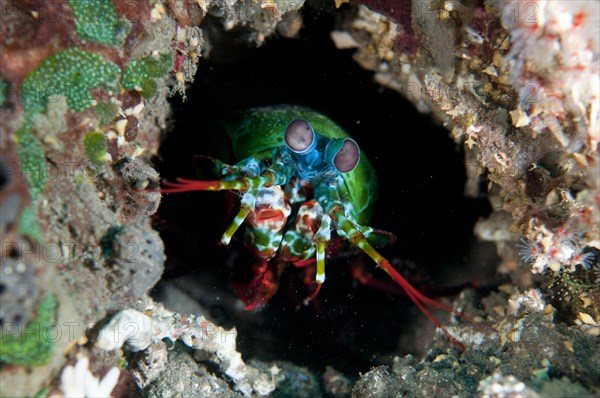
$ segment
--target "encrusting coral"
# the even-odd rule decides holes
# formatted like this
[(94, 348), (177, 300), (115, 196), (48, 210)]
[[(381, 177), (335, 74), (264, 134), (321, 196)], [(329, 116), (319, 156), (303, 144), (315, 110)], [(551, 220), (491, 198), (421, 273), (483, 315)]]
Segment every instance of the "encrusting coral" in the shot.
[[(212, 354), (212, 359), (216, 362), (223, 373), (233, 381), (236, 390), (247, 396), (268, 396), (275, 388), (275, 384), (270, 375), (263, 373), (249, 365), (245, 364), (236, 348), (237, 331), (233, 330), (226, 330), (208, 321), (203, 317), (191, 315), (173, 313), (159, 306), (147, 309), (146, 312), (151, 312), (151, 316), (132, 309), (123, 310), (114, 315), (106, 325), (99, 331), (99, 335), (96, 345), (100, 348), (106, 350), (115, 350), (122, 347), (135, 352), (147, 349), (153, 344), (167, 339), (174, 343), (179, 340), (192, 349), (199, 350)], [(135, 333), (129, 333), (128, 328), (132, 325), (138, 325)]]

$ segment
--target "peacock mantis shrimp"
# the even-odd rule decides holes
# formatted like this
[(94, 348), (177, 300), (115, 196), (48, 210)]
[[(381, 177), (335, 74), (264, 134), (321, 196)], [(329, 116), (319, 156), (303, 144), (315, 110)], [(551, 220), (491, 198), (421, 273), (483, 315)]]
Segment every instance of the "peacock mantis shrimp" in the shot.
[(249, 309), (265, 304), (277, 290), (279, 276), (278, 265), (288, 263), (303, 266), (316, 263), (315, 287), (305, 301), (307, 303), (318, 294), (325, 280), (326, 248), (333, 240), (332, 231), (365, 253), (400, 286), (425, 316), (435, 324), (453, 344), (464, 351), (464, 346), (443, 327), (439, 320), (431, 314), (428, 308), (440, 309), (471, 322), (467, 316), (418, 292), (375, 248), (389, 241), (391, 234), (367, 226), (378, 191), (377, 177), (374, 169), (355, 141), (338, 125), (326, 116), (304, 107), (284, 105), (249, 109), (225, 125), (238, 163), (231, 165), (212, 159), (221, 176), (220, 180), (204, 181), (179, 178), (174, 182), (163, 182), (162, 193), (233, 190), (241, 194), (239, 211), (221, 238), (221, 243), (228, 245), (236, 231), (244, 224), (244, 243), (253, 251), (256, 258), (252, 280), (236, 293)]

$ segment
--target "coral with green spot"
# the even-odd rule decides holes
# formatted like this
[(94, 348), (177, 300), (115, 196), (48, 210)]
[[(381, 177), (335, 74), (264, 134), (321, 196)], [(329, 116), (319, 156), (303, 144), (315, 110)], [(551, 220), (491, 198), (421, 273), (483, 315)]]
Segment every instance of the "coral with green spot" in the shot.
[(11, 334), (7, 334), (6, 330), (0, 334), (1, 343), (0, 346), (0, 363), (24, 366), (31, 366), (42, 365), (48, 362), (52, 356), (54, 347), (53, 332), (57, 302), (53, 294), (49, 293), (42, 301), (38, 308), (37, 314), (20, 333)]
[(105, 59), (99, 54), (89, 52), (76, 48), (70, 48), (54, 54), (43, 61), (41, 65), (27, 76), (22, 85), (21, 101), (25, 109), (25, 119), (26, 123), (30, 122), (31, 116), (44, 110), (51, 97), (57, 95), (64, 95), (71, 110), (80, 112), (90, 107), (94, 102), (89, 88), (103, 86), (109, 89), (114, 89), (119, 77), (119, 66)]
[(119, 19), (116, 8), (112, 0), (69, 0), (69, 4), (73, 11), (76, 31), (79, 36), (84, 39), (101, 43), (106, 45), (117, 46), (122, 45), (131, 28), (129, 22), (123, 19)]
[(171, 52), (161, 53), (157, 58), (151, 55), (140, 59), (131, 61), (124, 69), (122, 79), (123, 87), (127, 90), (136, 90), (141, 91), (142, 96), (147, 99), (152, 97), (156, 93), (157, 85), (155, 79), (163, 76), (169, 71), (173, 64), (173, 56)]
[(0, 107), (2, 107), (6, 101), (8, 93), (8, 85), (1, 77), (0, 80)]
[(106, 161), (106, 157), (107, 147), (105, 137), (103, 133), (95, 131), (86, 134), (83, 139), (83, 143), (86, 155), (89, 161), (97, 165), (103, 165)]
[(109, 228), (106, 233), (101, 240), (101, 248), (103, 256), (107, 258), (113, 257), (117, 255), (116, 248), (116, 244), (119, 234), (123, 233), (124, 227), (121, 225), (116, 225)]

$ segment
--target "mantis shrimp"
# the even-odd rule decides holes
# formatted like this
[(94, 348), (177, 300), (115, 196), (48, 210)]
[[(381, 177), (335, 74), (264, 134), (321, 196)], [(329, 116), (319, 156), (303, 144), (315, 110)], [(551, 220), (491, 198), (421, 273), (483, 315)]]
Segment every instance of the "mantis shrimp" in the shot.
[(233, 190), (241, 194), (239, 211), (220, 239), (227, 246), (238, 229), (244, 224), (244, 242), (254, 253), (256, 260), (251, 281), (236, 292), (249, 310), (266, 303), (278, 289), (279, 264), (290, 263), (300, 267), (317, 263), (313, 290), (306, 299), (305, 304), (317, 295), (325, 281), (326, 249), (333, 241), (332, 231), (365, 253), (400, 286), (425, 316), (435, 324), (453, 344), (464, 351), (464, 346), (453, 337), (429, 311), (428, 307), (445, 311), (470, 321), (465, 315), (424, 295), (415, 288), (374, 248), (390, 240), (391, 234), (367, 226), (377, 194), (377, 179), (374, 169), (355, 141), (337, 124), (322, 114), (300, 106), (285, 105), (249, 109), (225, 125), (235, 155), (240, 161), (232, 166), (212, 158), (222, 179), (205, 181), (179, 178), (174, 182), (163, 182), (162, 193)]

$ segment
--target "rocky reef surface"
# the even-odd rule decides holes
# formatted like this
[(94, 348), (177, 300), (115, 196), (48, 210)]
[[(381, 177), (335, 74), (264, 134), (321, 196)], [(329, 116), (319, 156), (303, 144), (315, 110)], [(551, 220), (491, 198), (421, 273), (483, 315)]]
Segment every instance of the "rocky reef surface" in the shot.
[[(0, 52), (0, 254), (0, 396), (100, 396), (311, 397), (484, 396), (488, 397), (591, 396), (600, 394), (600, 238), (599, 69), (600, 5), (597, 1), (485, 0), (326, 1), (278, 0), (175, 0), (2, 1)], [(160, 177), (150, 160), (158, 154), (163, 134), (171, 129), (169, 97), (186, 96), (201, 61), (218, 51), (219, 41), (210, 42), (216, 26), (236, 36), (246, 47), (260, 47), (276, 36), (297, 38), (306, 8), (333, 15), (336, 25), (329, 35), (338, 50), (351, 50), (355, 61), (371, 72), (376, 83), (397, 92), (445, 127), (455, 143), (465, 149), (466, 197), (487, 197), (494, 211), (475, 225), (473, 234), (498, 249), (497, 272), (509, 281), (484, 293), (465, 288), (453, 305), (473, 320), (448, 319), (447, 328), (467, 348), (464, 353), (441, 335), (430, 340), (423, 357), (407, 355), (357, 375), (344, 375), (333, 362), (322, 374), (287, 361), (263, 361), (243, 357), (237, 347), (238, 332), (212, 322), (212, 314), (176, 287), (162, 304), (148, 294), (164, 274), (165, 248), (151, 221), (161, 202)]]

